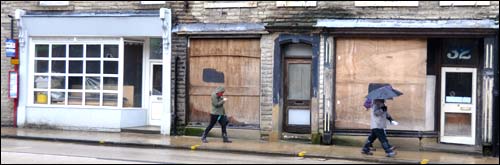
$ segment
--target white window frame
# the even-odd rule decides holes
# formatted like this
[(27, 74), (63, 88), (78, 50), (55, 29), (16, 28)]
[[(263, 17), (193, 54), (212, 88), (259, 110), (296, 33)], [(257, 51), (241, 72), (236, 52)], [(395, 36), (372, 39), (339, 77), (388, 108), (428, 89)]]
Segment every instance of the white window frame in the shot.
[(248, 8), (257, 7), (257, 1), (226, 1), (228, 2), (222, 1), (207, 1), (209, 2), (204, 2), (204, 8)]
[(69, 1), (39, 1), (39, 5), (42, 6), (67, 6), (69, 5)]
[(440, 1), (439, 4), (441, 6), (488, 6), (490, 5), (490, 1)]
[(140, 1), (140, 4), (143, 5), (155, 5), (164, 4), (167, 2), (163, 1)]
[[(32, 37), (30, 40), (29, 54), (28, 85), (28, 106), (39, 107), (83, 107), (91, 109), (93, 108), (106, 109), (112, 109), (123, 108), (123, 77), (124, 49), (123, 38), (102, 38), (80, 37), (82, 38), (74, 37)], [(101, 44), (101, 57), (97, 58), (69, 58), (69, 45), (76, 45), (79, 44), (84, 45), (83, 54), (86, 55), (85, 45), (90, 45)], [(59, 44), (66, 44), (66, 57), (57, 57), (57, 59), (66, 61), (66, 73), (51, 73), (51, 63), (54, 58), (51, 57), (51, 45), (56, 45)], [(82, 73), (71, 73), (71, 76), (82, 76), (82, 89), (68, 89), (69, 65), (69, 60), (81, 60), (83, 65), (82, 68)], [(102, 74), (85, 73), (86, 71), (86, 65), (85, 63), (88, 59), (93, 60), (99, 60)], [(90, 90), (85, 88), (85, 76), (100, 77), (100, 90)], [(118, 58), (103, 58), (102, 55), (104, 52), (104, 45), (118, 45)], [(51, 82), (51, 78), (49, 77), (54, 76), (65, 76), (65, 89), (50, 89)], [(60, 92), (66, 92), (64, 105), (55, 104), (51, 104), (51, 97), (49, 93), (53, 91)], [(85, 94), (89, 92), (96, 93), (100, 93), (99, 106), (89, 105), (85, 105)], [(104, 74), (104, 61), (118, 61), (118, 74)], [(103, 90), (104, 84), (103, 77), (118, 77), (117, 90)], [(117, 106), (103, 106), (103, 93), (117, 93)], [(34, 80), (35, 76), (48, 76), (48, 89), (34, 89)], [(48, 73), (35, 73), (35, 60), (48, 60)], [(82, 100), (80, 105), (69, 105), (69, 101), (68, 96), (69, 92), (82, 92)], [(49, 57), (35, 57), (35, 45), (49, 45)], [(34, 92), (37, 91), (47, 92), (47, 104), (34, 104), (35, 99)]]
[(419, 5), (419, 1), (355, 1), (355, 7), (418, 7)]
[(276, 1), (276, 6), (279, 7), (313, 7), (317, 6), (317, 1)]

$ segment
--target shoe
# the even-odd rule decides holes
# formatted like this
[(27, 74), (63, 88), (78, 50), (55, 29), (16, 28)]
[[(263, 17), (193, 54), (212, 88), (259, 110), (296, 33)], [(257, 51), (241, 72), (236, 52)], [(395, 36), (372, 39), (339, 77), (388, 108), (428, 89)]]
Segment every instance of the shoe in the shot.
[(392, 151), (394, 152), (387, 153), (386, 157), (394, 157), (396, 154), (396, 152)]
[(233, 142), (229, 140), (227, 136), (227, 134), (223, 134), (223, 142), (226, 143), (231, 143)]
[(372, 155), (374, 154), (370, 151), (363, 151), (362, 149), (361, 153), (367, 155)]
[(208, 143), (207, 138), (206, 140), (206, 135), (205, 131), (202, 135), (201, 140), (203, 143)]

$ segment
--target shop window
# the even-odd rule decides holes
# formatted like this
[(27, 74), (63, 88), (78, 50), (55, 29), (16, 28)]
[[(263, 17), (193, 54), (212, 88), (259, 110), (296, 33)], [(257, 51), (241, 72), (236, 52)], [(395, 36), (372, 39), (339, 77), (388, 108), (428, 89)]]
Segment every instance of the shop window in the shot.
[(150, 59), (162, 59), (162, 49), (163, 51), (162, 44), (162, 39), (160, 38), (151, 38), (150, 41)]
[(105, 44), (100, 41), (100, 43), (94, 43), (76, 44), (72, 43), (62, 44), (35, 44), (34, 48), (33, 69), (33, 104), (38, 105), (69, 105), (92, 106), (119, 106), (118, 96), (120, 95), (119, 86), (119, 75), (123, 73), (119, 73), (119, 49), (118, 42), (111, 44)]
[[(123, 107), (142, 107), (142, 83), (143, 77), (142, 70), (143, 64), (142, 66), (143, 60), (143, 44), (131, 44), (125, 43), (124, 62), (125, 67), (124, 70), (125, 74), (123, 80)], [(156, 50), (160, 49), (158, 54), (161, 58), (161, 43), (156, 42)], [(161, 41), (160, 38), (155, 41)], [(104, 80), (106, 84), (106, 79), (104, 79)]]

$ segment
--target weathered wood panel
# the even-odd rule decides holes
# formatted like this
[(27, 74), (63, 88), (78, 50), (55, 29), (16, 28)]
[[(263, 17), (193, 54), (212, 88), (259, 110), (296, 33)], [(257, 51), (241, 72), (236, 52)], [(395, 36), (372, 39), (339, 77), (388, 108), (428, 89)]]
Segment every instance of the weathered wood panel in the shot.
[(204, 123), (209, 122), (209, 116), (211, 109), (211, 103), (210, 96), (217, 86), (224, 85), (226, 89), (225, 96), (228, 100), (225, 106), (226, 112), (230, 120), (230, 124), (239, 125), (259, 125), (259, 119), (260, 67), (260, 43), (259, 39), (191, 39), (189, 53), (189, 78), (190, 122), (198, 123)]
[(354, 39), (346, 38), (341, 38), (336, 41), (337, 46), (336, 53), (337, 57), (336, 72), (336, 98), (335, 102), (336, 106), (336, 115), (335, 124), (336, 128), (351, 129), (370, 129), (370, 111), (366, 111), (363, 105), (366, 94), (367, 95), (369, 83), (390, 83), (395, 88), (403, 92), (404, 95), (386, 102), (389, 109), (389, 113), (401, 124), (398, 126), (388, 126), (392, 129), (405, 130), (423, 130), (425, 127), (425, 120), (435, 120), (425, 118), (426, 62), (427, 44), (425, 39), (370, 39), (358, 38)]

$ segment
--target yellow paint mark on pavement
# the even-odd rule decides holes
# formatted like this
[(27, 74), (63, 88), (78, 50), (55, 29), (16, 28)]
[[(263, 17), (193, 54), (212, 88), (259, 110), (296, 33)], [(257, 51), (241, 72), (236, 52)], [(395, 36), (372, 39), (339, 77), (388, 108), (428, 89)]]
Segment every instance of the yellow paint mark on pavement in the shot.
[(191, 145), (191, 150), (196, 150), (198, 146), (199, 147), (201, 145), (193, 145), (192, 147)]
[(299, 158), (300, 157), (304, 157), (306, 153), (306, 151), (302, 151), (298, 153)]

